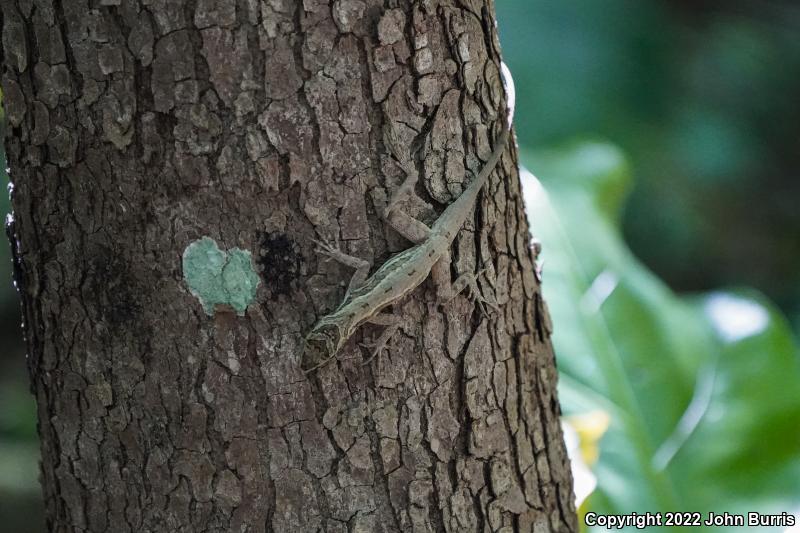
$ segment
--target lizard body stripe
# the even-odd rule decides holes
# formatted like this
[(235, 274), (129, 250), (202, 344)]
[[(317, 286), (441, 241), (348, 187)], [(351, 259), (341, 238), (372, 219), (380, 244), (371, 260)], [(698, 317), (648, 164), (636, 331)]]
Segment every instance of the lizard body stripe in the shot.
[(514, 108), (514, 97), (513, 84), (504, 63), (501, 68), (508, 96), (507, 109), (508, 113), (501, 132), (497, 137), (494, 148), (478, 175), (454, 201), (448, 205), (432, 226), (429, 235), (423, 242), (393, 256), (377, 269), (363, 284), (348, 291), (339, 307), (331, 313), (319, 319), (307, 337), (303, 363), (308, 373), (334, 357), (348, 339), (353, 335), (357, 328), (377, 315), (381, 310), (398, 301), (416, 288), (427, 278), (435, 264), (447, 254), (456, 235), (472, 212), (479, 193), (498, 163), (508, 143)]

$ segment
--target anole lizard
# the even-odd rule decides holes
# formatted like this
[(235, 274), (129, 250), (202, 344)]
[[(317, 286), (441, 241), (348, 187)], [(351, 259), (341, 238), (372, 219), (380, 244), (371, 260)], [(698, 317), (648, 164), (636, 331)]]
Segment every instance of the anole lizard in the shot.
[[(470, 286), (475, 298), (482, 301), (478, 293), (474, 274), (464, 274), (452, 283), (450, 276), (450, 248), (457, 234), (472, 211), (480, 191), (497, 164), (507, 145), (514, 109), (514, 97), (513, 82), (505, 64), (500, 65), (507, 96), (507, 115), (493, 151), (478, 175), (456, 199), (447, 207), (430, 228), (421, 222), (404, 213), (396, 211), (394, 207), (399, 199), (392, 197), (384, 217), (396, 230), (414, 243), (412, 247), (393, 256), (368, 278), (370, 263), (346, 254), (327, 244), (318, 243), (321, 252), (344, 264), (356, 269), (343, 301), (335, 311), (321, 318), (306, 338), (302, 364), (308, 373), (331, 361), (359, 326), (367, 322), (388, 326), (377, 342), (373, 357), (379, 352), (397, 327), (397, 322), (380, 311), (398, 301), (421, 284), (430, 273), (438, 288), (437, 299), (447, 302), (466, 286)], [(407, 159), (398, 158), (407, 174), (417, 172)], [(408, 181), (416, 181), (416, 177), (409, 176)], [(400, 191), (408, 190), (401, 185)]]

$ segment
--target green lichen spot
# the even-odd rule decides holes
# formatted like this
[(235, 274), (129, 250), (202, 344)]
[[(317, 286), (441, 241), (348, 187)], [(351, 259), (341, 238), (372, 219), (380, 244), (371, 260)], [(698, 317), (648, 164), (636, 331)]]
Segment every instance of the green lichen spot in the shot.
[(226, 252), (221, 250), (213, 239), (206, 236), (188, 245), (183, 254), (183, 272), (184, 278), (193, 295), (199, 299), (207, 315), (213, 315), (216, 304), (230, 305), (241, 317), (249, 305), (253, 302), (260, 279), (254, 269), (250, 252), (236, 248)]

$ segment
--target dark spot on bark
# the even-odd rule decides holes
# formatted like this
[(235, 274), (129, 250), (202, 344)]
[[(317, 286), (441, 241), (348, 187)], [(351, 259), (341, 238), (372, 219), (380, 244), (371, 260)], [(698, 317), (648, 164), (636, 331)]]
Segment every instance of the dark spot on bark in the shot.
[(261, 277), (267, 289), (272, 295), (289, 294), (294, 290), (294, 285), (301, 272), (301, 258), (299, 245), (284, 234), (276, 233), (271, 234), (261, 233), (259, 239), (260, 243), (257, 260)]
[(115, 328), (124, 325), (126, 329), (130, 327), (130, 322), (137, 320), (141, 314), (142, 306), (137, 295), (142, 294), (147, 294), (147, 289), (141, 286), (131, 271), (129, 263), (115, 251), (104, 245), (89, 245), (87, 250), (87, 266), (85, 275), (83, 297), (88, 300), (96, 302), (93, 308), (99, 310), (100, 315), (96, 320), (107, 323), (113, 333)]

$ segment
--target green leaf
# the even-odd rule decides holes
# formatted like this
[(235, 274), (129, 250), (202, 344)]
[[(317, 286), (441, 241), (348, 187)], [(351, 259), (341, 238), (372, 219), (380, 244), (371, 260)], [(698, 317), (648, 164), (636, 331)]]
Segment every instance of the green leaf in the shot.
[(631, 181), (628, 165), (619, 150), (604, 143), (583, 143), (556, 150), (525, 154), (524, 161), (541, 179), (523, 171), (523, 181), (533, 234), (543, 242), (543, 290), (553, 318), (555, 347), (560, 371), (560, 396), (564, 414), (580, 414), (597, 408), (607, 411), (612, 423), (600, 443), (600, 456), (593, 468), (599, 486), (588, 502), (589, 511), (608, 513), (687, 511), (746, 513), (752, 511), (779, 513), (800, 507), (800, 352), (787, 324), (770, 303), (752, 291), (721, 292), (691, 297), (678, 297), (638, 261), (624, 244), (618, 226), (618, 215)]

